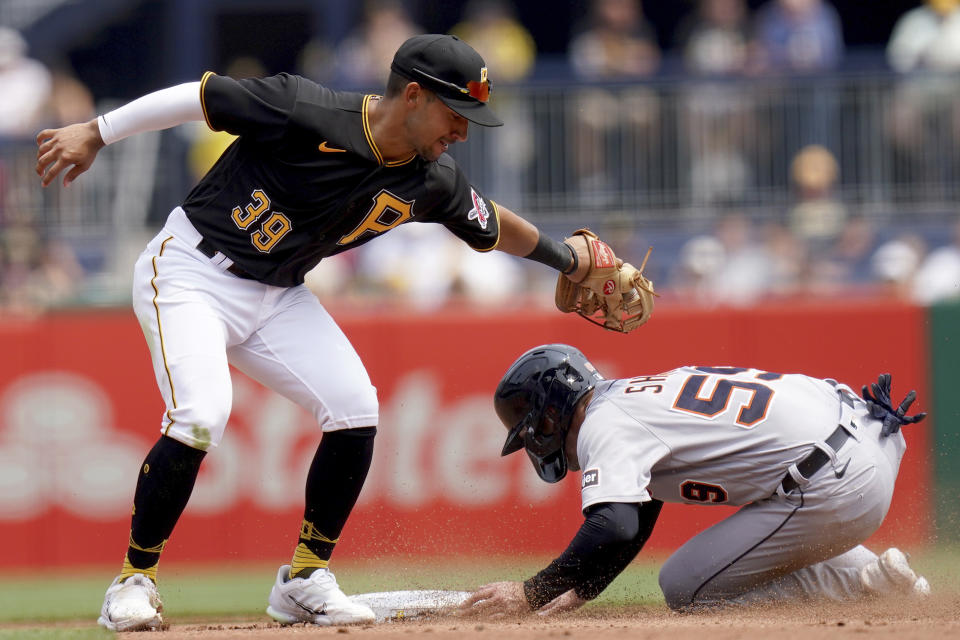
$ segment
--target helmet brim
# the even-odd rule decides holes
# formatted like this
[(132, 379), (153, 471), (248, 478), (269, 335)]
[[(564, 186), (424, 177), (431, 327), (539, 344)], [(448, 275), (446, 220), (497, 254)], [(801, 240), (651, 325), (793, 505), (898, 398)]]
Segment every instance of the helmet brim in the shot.
[(524, 440), (522, 434), (526, 421), (522, 421), (510, 429), (500, 455), (505, 456), (520, 450), (524, 448)]

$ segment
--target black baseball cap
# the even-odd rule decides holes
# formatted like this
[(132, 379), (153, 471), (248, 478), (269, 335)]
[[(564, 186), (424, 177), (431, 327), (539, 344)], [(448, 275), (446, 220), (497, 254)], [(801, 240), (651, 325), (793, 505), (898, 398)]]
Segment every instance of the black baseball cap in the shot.
[(503, 125), (486, 103), (492, 90), (484, 60), (473, 48), (455, 36), (440, 34), (427, 34), (412, 37), (402, 44), (397, 51), (391, 65), (392, 71), (418, 83), (436, 94), (441, 101), (456, 113), (476, 124), (490, 127)]

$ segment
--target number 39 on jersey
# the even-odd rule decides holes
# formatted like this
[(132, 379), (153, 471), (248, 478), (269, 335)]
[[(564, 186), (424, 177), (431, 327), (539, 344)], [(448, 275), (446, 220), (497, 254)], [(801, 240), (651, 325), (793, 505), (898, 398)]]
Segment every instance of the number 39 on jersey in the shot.
[(231, 213), (232, 220), (240, 230), (246, 230), (257, 222), (263, 220), (250, 234), (251, 243), (262, 253), (269, 253), (285, 235), (292, 230), (292, 223), (286, 215), (277, 211), (271, 211), (271, 200), (262, 189), (254, 189), (251, 194), (251, 201), (241, 206), (234, 206)]

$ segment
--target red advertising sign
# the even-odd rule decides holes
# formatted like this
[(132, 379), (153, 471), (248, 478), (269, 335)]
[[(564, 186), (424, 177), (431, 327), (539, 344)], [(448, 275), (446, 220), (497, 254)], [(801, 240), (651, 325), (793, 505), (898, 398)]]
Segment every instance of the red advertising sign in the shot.
[[(660, 372), (685, 364), (746, 366), (836, 378), (858, 388), (881, 372), (891, 371), (898, 391), (916, 387), (924, 409), (928, 392), (923, 310), (884, 303), (821, 307), (771, 306), (746, 310), (659, 309), (652, 323), (627, 336), (598, 329), (577, 318), (550, 311), (521, 316), (448, 313), (399, 317), (340, 316), (340, 324), (359, 351), (379, 392), (381, 412), (374, 463), (363, 493), (338, 547), (338, 558), (414, 555), (558, 553), (580, 525), (578, 474), (554, 486), (541, 482), (524, 456), (499, 457), (504, 431), (492, 409), (491, 394), (506, 367), (525, 349), (547, 342), (566, 342), (581, 347), (608, 378)], [(90, 312), (0, 325), (0, 498), (0, 567), (105, 563), (119, 564), (125, 551), (133, 489), (141, 461), (158, 436), (162, 408), (139, 327), (131, 312)], [(223, 443), (206, 457), (195, 493), (165, 552), (165, 561), (287, 560), (292, 552), (302, 515), (303, 483), (320, 434), (306, 411), (236, 373), (233, 411)], [(906, 546), (922, 544), (930, 533), (927, 422), (907, 431), (908, 447), (891, 513), (876, 538)], [(647, 548), (665, 553), (730, 512), (728, 508), (667, 505)], [(897, 335), (897, 349), (887, 348), (890, 335)]]

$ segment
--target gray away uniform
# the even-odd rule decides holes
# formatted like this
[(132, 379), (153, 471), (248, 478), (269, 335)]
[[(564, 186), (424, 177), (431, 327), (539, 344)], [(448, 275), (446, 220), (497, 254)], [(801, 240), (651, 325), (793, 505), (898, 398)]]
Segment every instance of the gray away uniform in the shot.
[[(745, 505), (740, 510), (686, 542), (667, 560), (660, 573), (660, 584), (669, 605), (674, 608), (734, 602), (746, 603), (811, 596), (845, 599), (862, 594), (859, 571), (878, 557), (860, 544), (878, 528), (888, 511), (905, 443), (901, 432), (880, 438), (881, 423), (870, 416), (864, 401), (843, 384), (796, 374), (780, 374), (730, 367), (684, 367), (662, 374), (598, 383), (579, 434), (576, 447), (582, 473), (582, 504), (584, 511), (604, 503), (647, 503), (652, 500), (693, 504)], [(827, 462), (807, 479), (805, 461), (815, 450)]]

